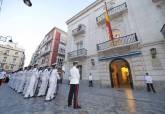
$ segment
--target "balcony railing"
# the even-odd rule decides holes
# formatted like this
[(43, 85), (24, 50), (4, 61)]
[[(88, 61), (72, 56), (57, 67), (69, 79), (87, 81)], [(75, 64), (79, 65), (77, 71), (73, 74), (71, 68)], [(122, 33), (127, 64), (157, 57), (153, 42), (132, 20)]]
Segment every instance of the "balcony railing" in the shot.
[[(112, 18), (117, 15), (120, 14), (128, 9), (127, 6), (126, 2), (122, 4), (115, 7), (111, 8), (108, 12), (111, 18)], [(96, 17), (96, 20), (98, 24), (101, 23), (105, 23), (105, 17), (103, 12), (100, 16)]]
[(45, 50), (45, 51), (41, 53), (40, 57), (44, 56), (51, 52), (50, 50)]
[(87, 56), (87, 50), (85, 48), (81, 48), (83, 49), (76, 50), (69, 53), (68, 52), (68, 57), (71, 59), (80, 57), (84, 57)]
[(128, 35), (122, 37), (116, 38), (112, 41), (112, 40), (107, 41), (99, 44), (97, 44), (97, 51), (103, 51), (108, 50), (114, 48), (125, 46), (130, 45), (136, 43), (138, 43), (139, 42), (137, 37), (136, 33)]
[(61, 48), (59, 48), (58, 51), (59, 54), (64, 55), (65, 55), (65, 49)]
[(76, 29), (72, 30), (72, 35), (75, 36), (80, 34), (84, 34), (85, 32), (86, 26), (84, 25), (79, 25)]

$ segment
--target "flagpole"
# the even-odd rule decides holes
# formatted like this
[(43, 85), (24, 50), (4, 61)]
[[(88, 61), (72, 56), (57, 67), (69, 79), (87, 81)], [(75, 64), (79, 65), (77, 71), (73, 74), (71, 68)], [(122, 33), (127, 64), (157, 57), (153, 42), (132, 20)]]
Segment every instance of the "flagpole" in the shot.
[[(104, 1), (105, 5), (105, 10), (106, 16), (109, 16), (104, 18), (109, 18), (108, 19), (108, 24), (106, 19), (105, 19), (106, 21), (107, 30), (109, 35), (109, 39), (112, 40), (112, 43), (113, 41), (113, 34), (110, 20), (110, 17), (108, 13), (108, 9), (106, 1)], [(114, 44), (115, 43), (113, 43), (113, 44)]]

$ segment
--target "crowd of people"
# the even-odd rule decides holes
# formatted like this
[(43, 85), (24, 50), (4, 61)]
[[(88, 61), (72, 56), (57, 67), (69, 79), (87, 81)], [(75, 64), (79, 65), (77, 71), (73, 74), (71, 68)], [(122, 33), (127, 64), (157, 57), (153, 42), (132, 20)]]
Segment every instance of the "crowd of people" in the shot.
[[(48, 101), (49, 101), (55, 98), (55, 95), (57, 95), (58, 87), (58, 82), (63, 82), (59, 79), (62, 79), (61, 74), (62, 74), (62, 70), (56, 67), (56, 64), (55, 64), (50, 67), (49, 66), (41, 67), (37, 67), (37, 65), (25, 67), (24, 69), (21, 69), (10, 74), (10, 75), (8, 78), (9, 79), (10, 77), (10, 80), (8, 84), (12, 89), (19, 93), (22, 93), (24, 97), (25, 98), (29, 98), (35, 96), (45, 96), (45, 100)], [(78, 63), (76, 60), (74, 63), (73, 61), (73, 66), (70, 70), (69, 82), (70, 88), (68, 96), (68, 107), (72, 106), (72, 101), (73, 103), (73, 107), (74, 109), (78, 109), (81, 108), (80, 103), (78, 99), (80, 76), (79, 70), (77, 67)], [(155, 91), (152, 81), (152, 77), (147, 73), (146, 72), (145, 79), (146, 83), (148, 92), (150, 92), (152, 89), (154, 93)], [(0, 84), (1, 84), (3, 80), (7, 81), (7, 74), (5, 72), (1, 72), (0, 77)], [(91, 72), (89, 75), (89, 87), (93, 87), (92, 76)]]
[(23, 94), (24, 98), (29, 98), (35, 96), (46, 96), (45, 99), (47, 101), (49, 101), (53, 99), (57, 93), (57, 89), (58, 83), (57, 83), (60, 78), (60, 76), (59, 69), (55, 66), (57, 65), (52, 65), (51, 67), (45, 66), (46, 67), (41, 67), (37, 68), (37, 65), (33, 65), (35, 66), (29, 66), (12, 73), (11, 74), (9, 83), (8, 83), (11, 88), (17, 92)]

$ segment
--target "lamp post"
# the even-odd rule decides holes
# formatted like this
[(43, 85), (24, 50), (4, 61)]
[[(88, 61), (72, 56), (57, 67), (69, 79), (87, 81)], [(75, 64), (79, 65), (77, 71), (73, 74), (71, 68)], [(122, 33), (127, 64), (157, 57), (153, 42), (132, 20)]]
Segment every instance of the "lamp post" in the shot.
[[(31, 1), (29, 0), (23, 0), (23, 1), (27, 6), (31, 7), (32, 5)], [(2, 9), (3, 0), (0, 0), (0, 13)]]
[(31, 7), (32, 5), (31, 1), (29, 0), (23, 0), (23, 1), (27, 6)]

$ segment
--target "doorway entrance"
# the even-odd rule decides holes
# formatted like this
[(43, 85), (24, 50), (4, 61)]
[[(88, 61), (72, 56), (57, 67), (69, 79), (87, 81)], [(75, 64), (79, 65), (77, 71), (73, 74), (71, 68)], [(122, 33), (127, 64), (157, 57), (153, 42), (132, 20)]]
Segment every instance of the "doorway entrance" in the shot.
[(131, 72), (130, 66), (128, 62), (124, 59), (120, 58), (116, 58), (118, 59), (115, 59), (111, 62), (109, 66), (110, 68), (110, 72), (111, 86), (114, 88), (133, 88), (133, 84)]

